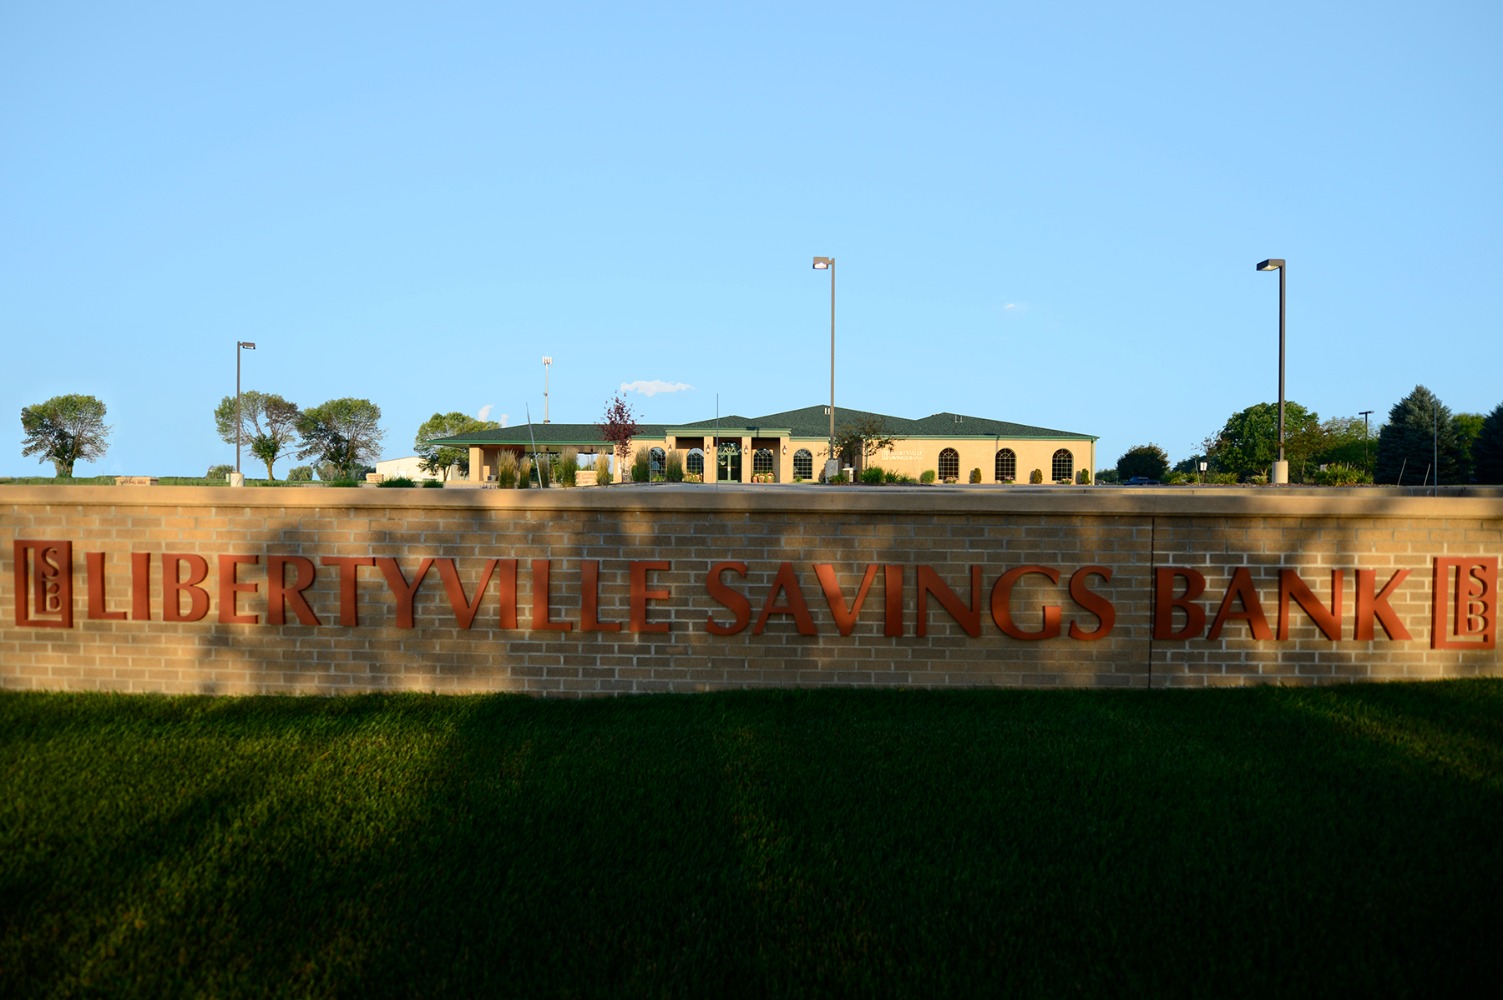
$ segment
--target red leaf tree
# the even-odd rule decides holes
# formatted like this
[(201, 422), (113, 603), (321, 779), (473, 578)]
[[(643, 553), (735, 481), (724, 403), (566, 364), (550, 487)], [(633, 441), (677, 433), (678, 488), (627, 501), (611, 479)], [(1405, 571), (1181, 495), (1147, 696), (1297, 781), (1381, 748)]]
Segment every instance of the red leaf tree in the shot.
[(603, 437), (612, 444), (617, 460), (617, 468), (624, 468), (630, 453), (632, 439), (640, 428), (629, 405), (617, 393), (607, 405), (603, 420), (598, 426)]

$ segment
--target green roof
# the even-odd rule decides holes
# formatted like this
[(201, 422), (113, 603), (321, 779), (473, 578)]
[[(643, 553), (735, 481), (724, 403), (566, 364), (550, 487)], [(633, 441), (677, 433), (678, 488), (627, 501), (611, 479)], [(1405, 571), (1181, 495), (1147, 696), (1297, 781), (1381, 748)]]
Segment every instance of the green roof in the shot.
[[(945, 412), (914, 419), (836, 406), (836, 430), (867, 417), (881, 422), (887, 433), (898, 438), (932, 437), (937, 438), (978, 437), (989, 438), (1082, 439), (1097, 440), (1097, 436), (1015, 423), (1010, 421)], [(717, 426), (721, 435), (736, 431), (762, 432), (771, 437), (785, 433), (794, 438), (827, 438), (829, 431), (828, 406), (818, 405), (756, 417), (726, 415), (713, 419), (672, 424), (640, 424), (635, 437), (663, 438), (671, 434), (715, 433)], [(429, 443), (444, 445), (529, 445), (535, 440), (539, 446), (598, 448), (608, 446), (596, 424), (533, 423), (437, 439)]]

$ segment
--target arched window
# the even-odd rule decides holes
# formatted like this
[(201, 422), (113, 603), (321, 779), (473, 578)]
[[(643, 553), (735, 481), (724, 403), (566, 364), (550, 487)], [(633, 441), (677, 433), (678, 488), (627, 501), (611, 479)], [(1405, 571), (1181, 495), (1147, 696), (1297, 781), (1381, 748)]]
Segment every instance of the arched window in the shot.
[(771, 450), (764, 448), (757, 450), (754, 456), (753, 474), (770, 474), (774, 472), (774, 457)]
[(664, 448), (654, 447), (650, 449), (650, 474), (653, 481), (664, 478), (666, 455)]
[(1008, 448), (1004, 448), (996, 452), (995, 459), (995, 482), (1009, 482), (1016, 480), (1016, 456), (1013, 450)]
[(1072, 482), (1074, 473), (1073, 457), (1071, 452), (1066, 449), (1061, 449), (1054, 452), (1052, 464), (1052, 477), (1055, 482)]
[(938, 459), (938, 478), (942, 481), (958, 481), (959, 475), (959, 454), (954, 448), (945, 448), (940, 453)]
[(813, 478), (813, 455), (808, 449), (800, 449), (795, 452), (793, 459), (793, 473), (795, 481), (804, 480), (809, 480)]
[(691, 449), (686, 457), (685, 468), (687, 473), (693, 475), (703, 477), (705, 464), (703, 450), (699, 448)]

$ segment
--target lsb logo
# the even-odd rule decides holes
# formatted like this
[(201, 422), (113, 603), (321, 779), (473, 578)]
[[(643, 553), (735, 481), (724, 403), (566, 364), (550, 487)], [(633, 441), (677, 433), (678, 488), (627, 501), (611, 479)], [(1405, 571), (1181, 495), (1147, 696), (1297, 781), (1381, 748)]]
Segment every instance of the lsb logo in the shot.
[(1496, 649), (1499, 611), (1499, 561), (1497, 557), (1475, 558), (1436, 557), (1434, 564), (1431, 645), (1433, 649)]
[(16, 622), (17, 626), (71, 628), (73, 623), (72, 547), (69, 541), (18, 541), (14, 543), (15, 554)]

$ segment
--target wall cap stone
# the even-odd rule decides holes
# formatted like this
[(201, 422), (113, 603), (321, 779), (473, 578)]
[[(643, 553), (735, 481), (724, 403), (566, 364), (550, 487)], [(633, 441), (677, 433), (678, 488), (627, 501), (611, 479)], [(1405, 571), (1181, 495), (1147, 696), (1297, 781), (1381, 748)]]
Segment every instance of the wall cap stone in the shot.
[(1058, 515), (1364, 517), (1408, 519), (1455, 518), (1503, 519), (1503, 487), (1448, 487), (1431, 496), (1429, 488), (1162, 488), (965, 486), (889, 487), (786, 485), (621, 484), (603, 488), (391, 490), (280, 487), (231, 490), (216, 486), (0, 486), (0, 502), (18, 507), (149, 507), (208, 506), (245, 509), (344, 509), (547, 511), (782, 513), (790, 514), (871, 513), (965, 515)]

